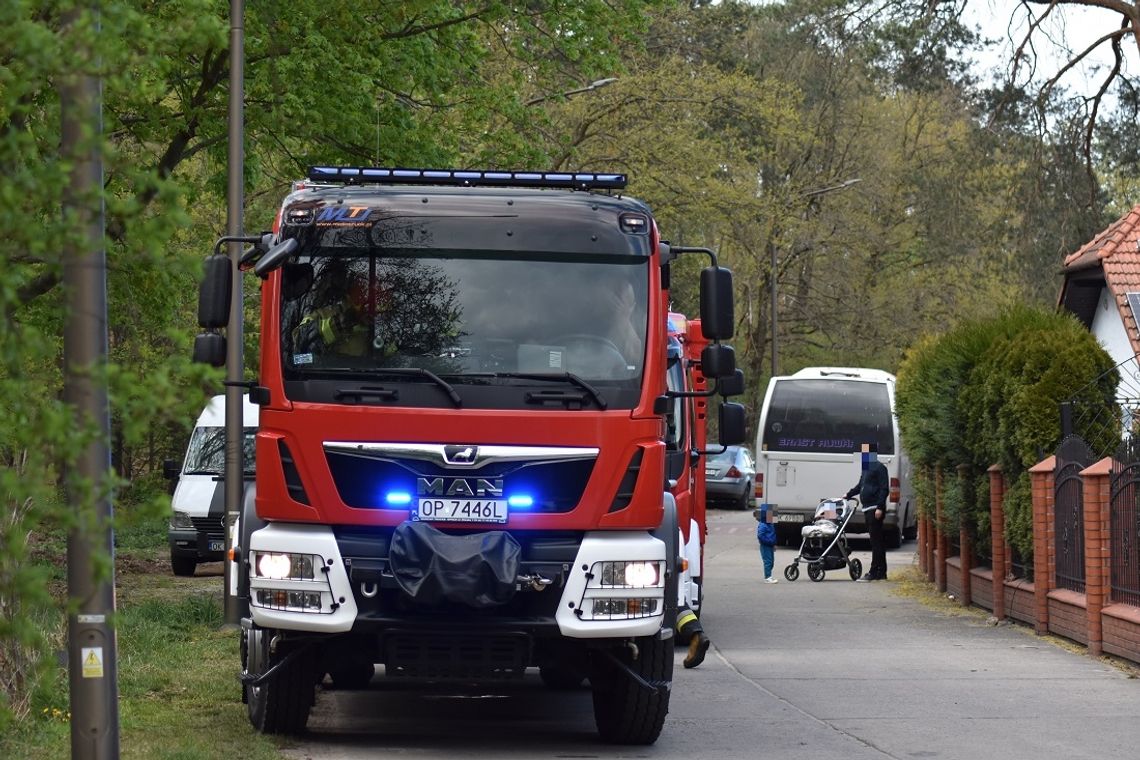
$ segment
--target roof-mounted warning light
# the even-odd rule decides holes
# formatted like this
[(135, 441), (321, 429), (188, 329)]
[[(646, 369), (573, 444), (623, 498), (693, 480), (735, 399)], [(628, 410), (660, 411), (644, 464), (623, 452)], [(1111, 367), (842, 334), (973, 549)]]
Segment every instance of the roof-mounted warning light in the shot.
[(586, 190), (597, 189), (619, 190), (625, 188), (627, 181), (626, 175), (612, 173), (544, 172), (446, 169), (408, 169), (400, 168), (313, 166), (308, 169), (308, 179), (317, 183), (432, 185), (555, 188)]

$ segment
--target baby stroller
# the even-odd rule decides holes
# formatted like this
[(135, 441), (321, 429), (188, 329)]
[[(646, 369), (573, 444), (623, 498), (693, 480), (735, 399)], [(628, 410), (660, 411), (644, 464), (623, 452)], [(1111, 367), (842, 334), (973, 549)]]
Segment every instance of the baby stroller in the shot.
[(822, 581), (826, 571), (847, 568), (852, 580), (858, 580), (862, 574), (861, 560), (849, 556), (846, 535), (846, 528), (858, 505), (858, 499), (833, 498), (821, 500), (812, 523), (801, 528), (802, 543), (798, 554), (784, 570), (784, 576), (789, 581), (795, 581), (799, 576), (799, 565), (801, 561), (807, 563), (807, 575), (814, 582)]

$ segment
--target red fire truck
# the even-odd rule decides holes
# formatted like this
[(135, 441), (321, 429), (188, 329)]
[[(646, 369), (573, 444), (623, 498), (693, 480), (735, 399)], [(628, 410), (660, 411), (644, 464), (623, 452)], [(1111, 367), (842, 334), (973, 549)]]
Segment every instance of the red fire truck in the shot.
[(668, 477), (676, 504), (681, 535), (679, 541), (682, 560), (679, 580), (680, 602), (699, 616), (704, 602), (704, 548), (707, 535), (705, 481), (707, 434), (708, 382), (702, 370), (700, 358), (709, 341), (701, 332), (700, 319), (689, 320), (683, 314), (670, 313), (668, 319), (669, 330), (668, 371), (667, 380), (674, 406), (666, 436)]
[[(701, 372), (730, 391), (741, 383), (728, 340), (733, 330), (731, 275), (709, 250), (663, 244), (648, 206), (622, 194), (626, 177), (613, 174), (316, 167), (284, 200), (273, 233), (256, 239), (242, 262), (262, 279), (259, 379), (250, 396), (260, 405), (254, 509), (243, 510), (233, 548), (238, 594), (249, 606), (242, 625), (242, 691), (252, 725), (267, 734), (303, 731), (319, 684), (346, 689), (367, 685), (381, 664), (386, 678), (479, 683), (519, 678), (532, 666), (550, 686), (590, 683), (598, 732), (608, 742), (646, 745), (658, 738), (668, 708), (673, 666), (673, 627), (686, 563), (680, 543), (690, 536), (693, 507), (677, 505), (671, 482), (676, 467), (691, 467), (692, 451), (667, 442), (686, 386), (668, 383), (668, 283), (674, 259), (695, 252), (711, 258), (700, 277)], [(207, 263), (194, 357), (216, 365), (224, 364), (230, 269), (217, 253)], [(724, 402), (718, 411), (721, 443), (744, 441), (743, 406)]]

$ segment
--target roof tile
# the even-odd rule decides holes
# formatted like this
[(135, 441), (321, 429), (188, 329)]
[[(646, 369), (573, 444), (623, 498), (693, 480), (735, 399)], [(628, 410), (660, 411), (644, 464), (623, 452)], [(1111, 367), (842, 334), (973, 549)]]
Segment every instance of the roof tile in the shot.
[(1140, 292), (1140, 205), (1137, 205), (1079, 249), (1064, 258), (1063, 271), (1071, 272), (1099, 265), (1103, 270), (1106, 283), (1116, 302), (1134, 351), (1140, 356), (1140, 329), (1127, 302), (1127, 292)]

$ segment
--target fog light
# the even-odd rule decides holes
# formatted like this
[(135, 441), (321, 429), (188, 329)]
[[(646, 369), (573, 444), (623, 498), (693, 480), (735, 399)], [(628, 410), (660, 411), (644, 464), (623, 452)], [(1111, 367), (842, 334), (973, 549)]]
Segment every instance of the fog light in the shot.
[(632, 618), (652, 616), (657, 613), (659, 599), (650, 598), (629, 598), (625, 599), (613, 598), (595, 598), (593, 601), (592, 618)]
[(255, 598), (258, 606), (286, 611), (321, 612), (321, 594), (317, 592), (308, 592), (290, 591), (279, 589), (257, 589)]

